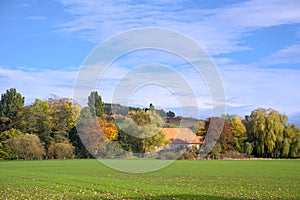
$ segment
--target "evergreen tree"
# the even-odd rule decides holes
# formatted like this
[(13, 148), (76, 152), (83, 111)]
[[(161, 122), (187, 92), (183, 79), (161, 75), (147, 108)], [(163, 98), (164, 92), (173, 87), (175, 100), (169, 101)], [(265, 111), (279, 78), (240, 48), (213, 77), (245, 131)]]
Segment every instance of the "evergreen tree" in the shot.
[(99, 95), (97, 91), (93, 91), (88, 98), (88, 107), (89, 105), (91, 115), (95, 117), (96, 115), (96, 117), (100, 117), (102, 120), (104, 116), (103, 117), (104, 112), (104, 108), (101, 96)]
[(11, 89), (5, 91), (7, 92), (1, 95), (0, 106), (0, 117), (7, 117), (11, 119), (13, 119), (16, 117), (17, 113), (17, 112), (20, 108), (20, 107), (24, 106), (24, 102), (25, 100), (20, 93), (17, 92), (15, 88), (11, 88)]

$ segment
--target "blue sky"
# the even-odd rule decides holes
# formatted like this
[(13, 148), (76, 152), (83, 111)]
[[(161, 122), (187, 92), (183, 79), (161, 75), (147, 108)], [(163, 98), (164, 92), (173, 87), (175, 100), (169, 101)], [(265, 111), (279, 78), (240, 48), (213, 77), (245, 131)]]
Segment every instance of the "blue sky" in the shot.
[[(31, 103), (36, 97), (44, 99), (53, 94), (63, 97), (72, 97), (74, 84), (81, 65), (90, 52), (100, 43), (113, 35), (136, 28), (157, 27), (175, 30), (195, 40), (211, 57), (218, 69), (223, 80), (226, 96), (226, 112), (231, 113), (237, 113), (242, 116), (249, 113), (254, 109), (260, 107), (277, 109), (282, 113), (288, 114), (293, 122), (300, 121), (300, 86), (299, 82), (300, 74), (300, 2), (296, 0), (288, 0), (283, 2), (278, 0), (257, 0), (241, 1), (235, 0), (215, 1), (164, 1), (156, 0), (148, 2), (144, 1), (123, 0), (117, 1), (96, 1), (64, 0), (46, 1), (30, 0), (26, 1), (8, 0), (1, 0), (0, 5), (0, 24), (1, 28), (0, 43), (0, 93), (13, 86), (26, 97), (26, 104)], [(174, 59), (155, 52), (147, 51), (120, 59), (107, 75), (105, 81), (98, 86), (99, 91), (105, 101), (109, 101), (114, 80), (120, 79), (126, 71), (122, 63), (126, 62), (136, 65), (152, 61), (148, 58), (157, 58), (156, 62), (168, 62), (174, 65)], [(151, 95), (143, 98), (143, 93), (139, 92), (135, 93), (135, 103), (143, 105), (150, 101), (156, 102), (163, 107), (177, 107), (172, 104), (168, 105), (171, 99), (165, 99), (165, 91), (149, 87), (149, 91), (154, 90), (159, 100), (151, 99)], [(205, 113), (209, 112), (209, 95), (205, 88), (202, 96), (195, 88), (198, 98), (199, 109)], [(196, 79), (194, 88), (198, 84)], [(192, 75), (185, 74), (193, 79)]]

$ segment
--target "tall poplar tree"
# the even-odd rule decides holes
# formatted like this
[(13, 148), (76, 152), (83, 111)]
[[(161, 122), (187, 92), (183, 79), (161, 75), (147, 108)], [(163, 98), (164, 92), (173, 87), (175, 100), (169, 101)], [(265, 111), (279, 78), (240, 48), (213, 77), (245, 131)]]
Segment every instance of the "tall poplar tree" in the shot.
[(99, 117), (103, 119), (104, 109), (104, 108), (101, 96), (99, 95), (97, 91), (93, 91), (88, 98), (88, 105), (90, 109), (91, 115), (94, 116)]

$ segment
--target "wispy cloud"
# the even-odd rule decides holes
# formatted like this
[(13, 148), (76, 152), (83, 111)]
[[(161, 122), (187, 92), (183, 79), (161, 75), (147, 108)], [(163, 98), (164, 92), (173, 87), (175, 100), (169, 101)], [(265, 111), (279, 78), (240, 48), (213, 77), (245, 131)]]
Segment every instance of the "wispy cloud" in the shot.
[(33, 70), (15, 69), (11, 69), (4, 67), (0, 67), (1, 81), (0, 86), (0, 90), (2, 94), (5, 90), (11, 88), (15, 88), (23, 94), (26, 98), (26, 104), (30, 103), (36, 98), (41, 98), (43, 99), (47, 97), (52, 94), (57, 95), (61, 97), (72, 97), (73, 93), (74, 81), (76, 77), (77, 73), (76, 71), (63, 71), (45, 70), (41, 71), (41, 70), (37, 71)]
[[(300, 68), (291, 69), (287, 68), (265, 68), (253, 67), (253, 65), (234, 65), (229, 62), (230, 64), (220, 67), (220, 74), (223, 80), (226, 96), (226, 101), (225, 103), (228, 113), (237, 113), (242, 115), (249, 114), (253, 109), (261, 107), (268, 108), (273, 108), (278, 110), (287, 114), (300, 110), (300, 94), (296, 92), (300, 90), (300, 85), (296, 84), (300, 76)], [(114, 65), (110, 73), (104, 75), (104, 79), (100, 81), (98, 87), (102, 94), (105, 94), (103, 98), (110, 100), (120, 79), (124, 78), (123, 86), (134, 85), (139, 86), (138, 82), (141, 82), (147, 78), (155, 76), (154, 80), (162, 85), (146, 85), (138, 90), (133, 92), (131, 101), (138, 105), (142, 105), (146, 106), (151, 102), (159, 104), (162, 107), (177, 107), (179, 102), (173, 101), (177, 94), (185, 97), (188, 103), (190, 98), (195, 98), (200, 109), (212, 110), (212, 101), (209, 90), (203, 78), (193, 70), (185, 66), (175, 71), (183, 77), (183, 81), (173, 77), (171, 73), (164, 74), (158, 72), (144, 71), (142, 75), (133, 74), (135, 76), (124, 79), (125, 74), (131, 72), (127, 67)], [(184, 91), (178, 92), (173, 92), (166, 90), (167, 86), (162, 80), (167, 78), (173, 80), (173, 87), (182, 87), (182, 82), (186, 82), (193, 90), (193, 94), (185, 96)], [(182, 107), (189, 106), (189, 103), (181, 105)], [(120, 93), (122, 97), (129, 96), (124, 94)], [(109, 77), (114, 77), (114, 79), (109, 79)], [(126, 88), (122, 91), (127, 92)]]
[(300, 23), (300, 3), (296, 0), (288, 0), (283, 3), (278, 0), (268, 0), (264, 1), (256, 0), (248, 1), (237, 3), (227, 7), (212, 9), (201, 8), (200, 3), (192, 7), (186, 6), (186, 2), (158, 1), (144, 3), (133, 1), (91, 1), (61, 0), (67, 12), (75, 16), (72, 20), (67, 21), (59, 26), (62, 31), (73, 32), (79, 32), (82, 37), (95, 42), (99, 42), (114, 34), (134, 28), (149, 27), (158, 27), (174, 29), (183, 33), (197, 40), (210, 54), (214, 55), (234, 52), (251, 48), (243, 44), (243, 38), (255, 30), (267, 27), (289, 24)]
[[(239, 67), (228, 67), (220, 68), (220, 73), (223, 78), (226, 95), (226, 104), (227, 112), (232, 113), (237, 113), (241, 115), (249, 114), (252, 110), (259, 107), (274, 108), (282, 112), (287, 114), (296, 112), (300, 110), (300, 94), (296, 91), (300, 91), (300, 85), (296, 84), (300, 76), (300, 69), (266, 69)], [(143, 77), (151, 77), (154, 73), (157, 81), (161, 84), (144, 84), (144, 86), (136, 89), (133, 80), (123, 75), (129, 72), (127, 68), (119, 67), (114, 67), (99, 81), (99, 85), (94, 87), (98, 89), (105, 102), (115, 101), (115, 103), (122, 102), (117, 99), (118, 96), (124, 97), (128, 95), (127, 104), (146, 106), (151, 102), (163, 108), (185, 107), (190, 105), (191, 98), (195, 99), (200, 110), (201, 117), (208, 117), (202, 113), (211, 113), (212, 106), (211, 97), (203, 81), (196, 75), (188, 72), (182, 73), (182, 76), (193, 89), (194, 95), (186, 95), (180, 88), (176, 91), (169, 90), (160, 80), (165, 77), (171, 77), (175, 74), (162, 74), (144, 71), (139, 80), (143, 82)], [(50, 71), (52, 70), (39, 71), (19, 69), (9, 69), (4, 67), (0, 67), (1, 80), (0, 87), (1, 94), (7, 89), (13, 87), (17, 88), (26, 98), (26, 104), (33, 102), (34, 98), (45, 98), (52, 94), (62, 97), (73, 97), (74, 84), (78, 73), (77, 71)], [(123, 86), (127, 86), (134, 87), (130, 94), (123, 95), (121, 91), (119, 95), (114, 94), (116, 87), (116, 86), (122, 78), (124, 82)], [(173, 87), (181, 87), (180, 82), (173, 81), (169, 84), (174, 84)], [(183, 103), (178, 101), (178, 96), (182, 97)], [(109, 78), (111, 74), (113, 78)]]
[[(236, 112), (243, 115), (258, 107), (271, 107), (287, 113), (295, 112), (300, 110), (300, 87), (299, 83), (300, 72), (299, 65), (300, 43), (291, 43), (276, 52), (271, 53), (262, 59), (250, 64), (240, 65), (238, 60), (228, 58), (230, 53), (251, 49), (251, 44), (246, 43), (247, 37), (261, 29), (289, 24), (300, 24), (300, 2), (296, 0), (288, 0), (284, 2), (277, 0), (250, 0), (225, 6), (217, 6), (213, 8), (202, 7), (201, 3), (192, 1), (161, 1), (157, 0), (149, 2), (128, 0), (108, 1), (98, 1), (60, 0), (65, 10), (69, 14), (64, 22), (56, 26), (58, 30), (80, 36), (80, 37), (98, 44), (112, 35), (135, 28), (152, 27), (158, 27), (176, 30), (192, 38), (207, 50), (219, 67), (224, 83), (227, 100), (226, 104), (230, 112)], [(23, 68), (14, 69), (7, 67), (0, 67), (0, 88), (2, 92), (11, 87), (15, 87), (27, 97), (27, 102), (36, 97), (44, 98), (52, 94), (63, 96), (72, 97), (77, 71), (67, 70), (42, 70), (43, 66), (39, 66), (39, 70)], [(172, 67), (184, 77), (193, 90), (199, 107), (203, 110), (211, 109), (211, 97), (203, 79), (196, 73), (185, 66), (185, 61), (163, 53), (144, 52), (139, 54), (138, 52), (132, 57), (124, 57), (119, 63), (109, 69), (99, 82), (98, 89), (105, 102), (110, 102), (116, 85), (130, 70), (127, 65), (136, 66), (149, 63), (161, 63)], [(175, 93), (157, 86), (146, 86), (132, 94), (131, 103), (147, 106), (149, 102), (157, 103), (164, 107), (177, 107)], [(158, 82), (162, 79), (169, 76), (153, 72), (145, 71), (142, 77), (156, 76)], [(27, 16), (27, 20), (45, 20), (42, 16), (32, 14), (31, 16)], [(127, 77), (127, 84), (132, 84), (139, 79)], [(188, 102), (190, 96), (180, 89), (179, 94), (185, 95)], [(173, 87), (180, 87), (179, 83), (174, 82)], [(293, 65), (294, 67), (284, 68), (283, 65)], [(147, 94), (143, 93), (143, 89), (147, 90)], [(188, 103), (180, 106), (190, 106)], [(89, 78), (99, 78), (94, 76)], [(298, 28), (298, 36), (300, 32)]]
[(300, 64), (300, 45), (298, 42), (297, 44), (291, 45), (284, 48), (263, 59), (262, 62), (263, 64), (268, 65), (287, 64)]
[(46, 20), (46, 17), (40, 16), (27, 16), (26, 19), (31, 20)]
[(291, 113), (300, 110), (300, 94), (296, 92), (300, 90), (300, 85), (296, 84), (300, 76), (300, 69), (286, 69), (282, 68), (274, 69), (263, 69), (246, 66), (233, 67), (225, 67), (220, 69), (223, 79), (227, 97), (227, 104), (241, 104), (248, 105), (255, 108), (261, 107), (268, 108), (273, 108), (286, 113)]

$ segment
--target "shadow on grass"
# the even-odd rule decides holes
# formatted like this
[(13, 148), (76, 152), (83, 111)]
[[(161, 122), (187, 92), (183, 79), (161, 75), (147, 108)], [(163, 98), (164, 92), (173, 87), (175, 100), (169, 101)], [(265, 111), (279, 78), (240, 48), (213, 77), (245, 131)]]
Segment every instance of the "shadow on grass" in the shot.
[(132, 198), (135, 199), (144, 199), (148, 200), (152, 199), (156, 200), (161, 199), (170, 200), (241, 200), (240, 198), (232, 197), (233, 198), (222, 197), (206, 195), (194, 195), (184, 194), (180, 195), (180, 194), (178, 195), (167, 195), (151, 196), (147, 197), (147, 196), (140, 198)]

